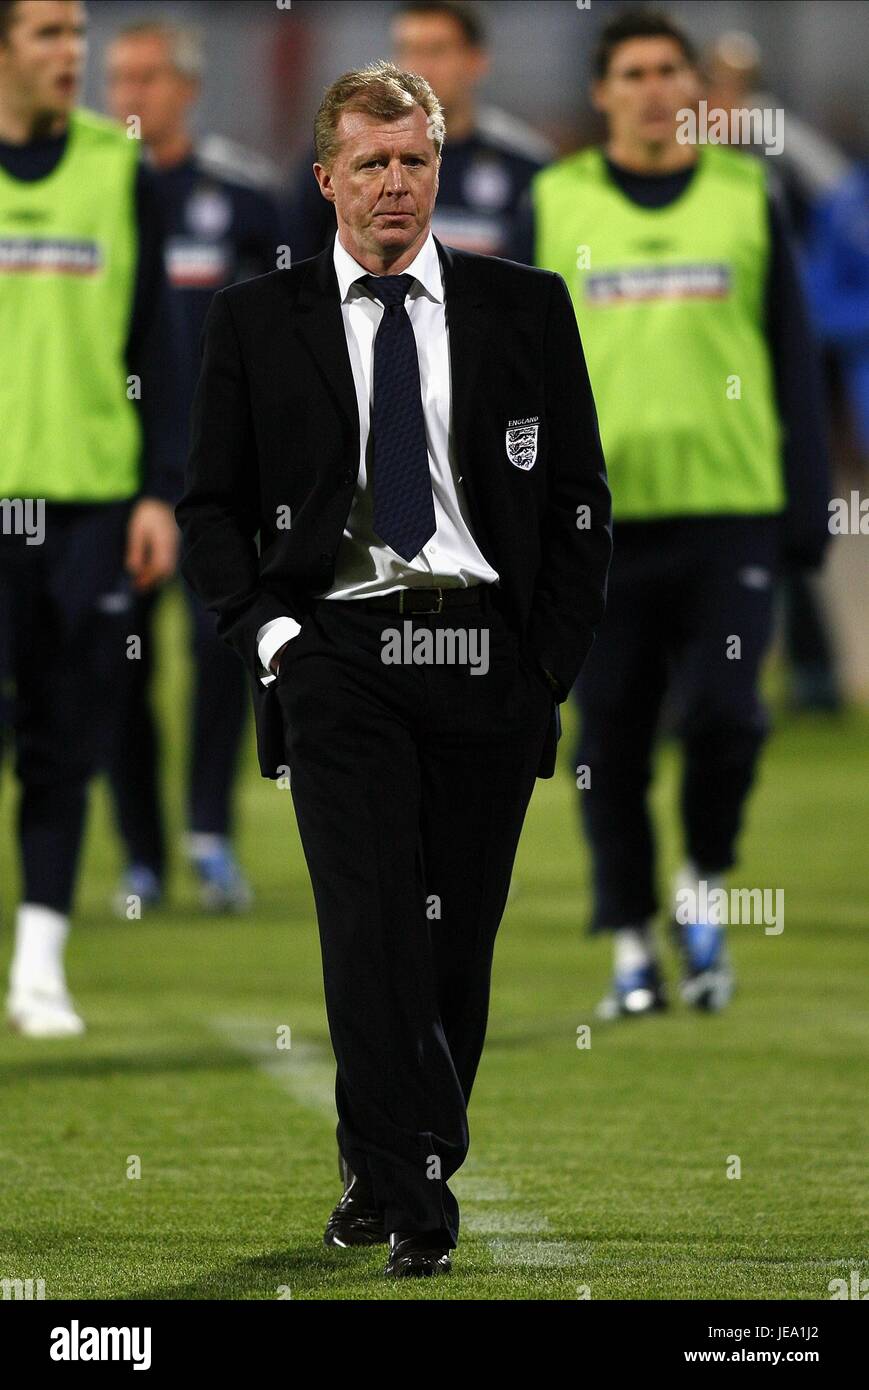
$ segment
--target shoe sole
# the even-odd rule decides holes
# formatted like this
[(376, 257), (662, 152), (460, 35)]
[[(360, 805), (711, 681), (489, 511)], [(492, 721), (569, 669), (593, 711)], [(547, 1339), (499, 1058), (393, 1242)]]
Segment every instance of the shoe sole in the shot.
[(451, 1273), (452, 1269), (451, 1261), (446, 1266), (428, 1267), (423, 1269), (417, 1268), (411, 1268), (392, 1270), (387, 1267), (384, 1271), (384, 1276), (388, 1278), (425, 1278), (442, 1277)]
[(365, 1248), (388, 1243), (387, 1235), (373, 1235), (368, 1237), (348, 1239), (343, 1241), (326, 1232), (323, 1237), (323, 1244), (330, 1248), (346, 1249), (351, 1248)]
[(596, 1006), (595, 1015), (600, 1021), (614, 1021), (620, 1019), (638, 1018), (666, 1011), (669, 1007), (667, 999), (661, 997), (657, 998), (649, 1007), (638, 1010), (625, 1009), (618, 1000), (609, 995)]
[(244, 896), (235, 897), (230, 894), (224, 894), (219, 890), (202, 889), (200, 893), (200, 902), (202, 909), (205, 913), (216, 915), (242, 915), (248, 913), (253, 906), (253, 896), (248, 897)]
[(139, 894), (118, 892), (110, 899), (109, 904), (110, 911), (117, 917), (124, 920), (132, 920), (127, 917), (128, 906), (127, 899), (131, 897), (138, 897), (142, 915), (147, 911), (151, 911), (162, 906), (162, 895), (155, 897)]
[(84, 1024), (80, 1019), (75, 1025), (59, 1027), (34, 1024), (21, 1017), (9, 1016), (7, 1020), (9, 1029), (18, 1035), (34, 1039), (58, 1039), (82, 1036), (87, 1031)]
[(688, 980), (683, 981), (680, 987), (681, 996), (684, 1003), (703, 1012), (721, 1012), (729, 1003), (735, 990), (735, 981), (731, 972), (718, 969), (705, 971)]

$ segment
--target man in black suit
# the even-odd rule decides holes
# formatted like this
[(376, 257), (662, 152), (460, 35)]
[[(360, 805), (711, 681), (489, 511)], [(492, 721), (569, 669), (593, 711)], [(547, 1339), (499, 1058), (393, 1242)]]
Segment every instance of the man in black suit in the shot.
[(559, 706), (573, 686), (602, 615), (611, 542), (609, 498), (592, 397), (568, 290), (560, 276), (443, 246), (430, 233), (444, 129), (439, 103), (424, 79), (380, 62), (338, 79), (327, 92), (316, 118), (317, 180), (339, 220), (335, 244), (311, 260), (219, 292), (209, 313), (195, 404), (187, 491), (176, 511), (184, 538), (183, 572), (219, 620), (219, 631), (242, 656), (254, 684), (260, 769), (267, 778), (288, 773), (317, 908), (329, 1025), (337, 1062), (338, 1145), (345, 1191), (326, 1228), (326, 1243), (341, 1246), (389, 1241), (388, 1275), (428, 1275), (448, 1272), (460, 1220), (448, 1181), (468, 1152), (467, 1105), (483, 1044), (494, 941), (534, 778), (554, 773)]

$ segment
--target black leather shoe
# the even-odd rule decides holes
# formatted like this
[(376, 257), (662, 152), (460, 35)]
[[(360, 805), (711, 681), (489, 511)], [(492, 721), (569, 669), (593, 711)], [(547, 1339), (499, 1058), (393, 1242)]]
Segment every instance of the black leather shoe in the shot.
[(451, 1271), (450, 1246), (446, 1246), (440, 1233), (418, 1233), (392, 1232), (389, 1236), (389, 1257), (384, 1272), (388, 1277), (428, 1277), (447, 1274)]
[(343, 1156), (339, 1154), (339, 1172), (344, 1185), (343, 1195), (328, 1219), (323, 1238), (325, 1244), (342, 1248), (352, 1246), (368, 1246), (386, 1242), (387, 1236), (384, 1228), (383, 1215), (376, 1207), (369, 1184), (353, 1173)]

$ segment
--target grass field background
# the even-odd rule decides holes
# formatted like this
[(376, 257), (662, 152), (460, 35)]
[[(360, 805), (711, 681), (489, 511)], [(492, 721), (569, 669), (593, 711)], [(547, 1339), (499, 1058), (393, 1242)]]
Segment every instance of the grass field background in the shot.
[[(455, 1183), (464, 1225), (451, 1279), (394, 1283), (380, 1278), (383, 1251), (329, 1251), (320, 1243), (324, 1221), (339, 1193), (334, 1144), (333, 1079), (312, 898), (288, 794), (258, 777), (250, 731), (239, 792), (240, 856), (257, 889), (256, 907), (247, 918), (214, 920), (200, 914), (194, 881), (178, 856), (169, 904), (138, 922), (118, 922), (107, 905), (121, 862), (104, 787), (95, 788), (69, 960), (70, 985), (90, 1028), (82, 1040), (39, 1043), (0, 1033), (0, 1277), (45, 1279), (46, 1298), (324, 1298), (567, 1299), (829, 1298), (829, 1280), (869, 1271), (865, 1215), (867, 1004), (865, 931), (869, 898), (867, 786), (869, 715), (834, 720), (783, 719), (767, 752), (734, 884), (785, 888), (785, 929), (779, 937), (745, 925), (730, 931), (740, 990), (727, 1014), (705, 1018), (676, 1005), (667, 1015), (616, 1025), (596, 1024), (592, 1009), (609, 982), (609, 942), (587, 938), (588, 856), (577, 832), (577, 793), (570, 772), (575, 725), (569, 713), (557, 778), (536, 784), (498, 945), (488, 1040), (471, 1105), (471, 1152)], [(166, 655), (158, 700), (169, 737), (165, 782), (170, 824), (180, 831), (187, 684), (183, 617), (173, 595), (161, 615)], [(7, 767), (0, 797), (0, 965), (5, 980), (18, 875), (13, 834), (14, 784)], [(678, 758), (665, 747), (655, 793), (662, 833), (662, 883), (680, 857), (674, 808)], [(577, 1049), (577, 1027), (591, 1023), (591, 1048)], [(293, 1030), (289, 1052), (275, 1046), (281, 1024)], [(126, 1176), (132, 1155), (141, 1159), (141, 1178)], [(741, 1161), (740, 1179), (726, 1177), (732, 1155)], [(676, 964), (667, 947), (668, 978), (675, 984)]]

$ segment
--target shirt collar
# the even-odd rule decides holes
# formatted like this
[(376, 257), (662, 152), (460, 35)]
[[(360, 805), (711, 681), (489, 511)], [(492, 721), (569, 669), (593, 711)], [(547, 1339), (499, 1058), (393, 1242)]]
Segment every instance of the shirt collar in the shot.
[[(402, 273), (414, 276), (428, 296), (438, 302), (444, 302), (443, 282), (440, 261), (431, 228), (427, 237), (413, 261)], [(351, 288), (360, 278), (370, 273), (352, 257), (342, 245), (336, 231), (334, 242), (333, 260), (337, 278), (341, 301), (346, 302)]]

